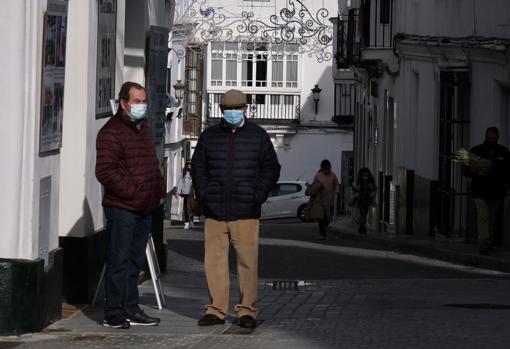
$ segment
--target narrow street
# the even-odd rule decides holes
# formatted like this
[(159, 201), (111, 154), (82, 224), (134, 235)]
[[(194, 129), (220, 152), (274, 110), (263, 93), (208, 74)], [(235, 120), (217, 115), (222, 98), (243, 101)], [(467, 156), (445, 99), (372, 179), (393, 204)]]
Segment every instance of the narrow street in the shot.
[[(261, 227), (259, 305), (260, 310), (259, 325), (255, 330), (240, 329), (234, 317), (229, 317), (226, 325), (204, 328), (196, 325), (208, 296), (203, 270), (203, 231), (199, 229), (186, 230), (175, 228), (166, 231), (169, 247), (168, 270), (163, 279), (168, 308), (158, 312), (150, 280), (139, 287), (147, 313), (160, 315), (163, 321), (159, 327), (139, 327), (124, 331), (102, 328), (102, 307), (89, 308), (51, 326), (44, 333), (4, 338), (0, 344), (0, 348), (19, 349), (45, 348), (322, 348), (510, 348), (510, 334), (505, 326), (510, 322), (510, 280), (507, 274), (455, 265), (440, 261), (382, 250), (365, 242), (343, 241), (332, 232), (326, 241), (317, 241), (318, 229), (314, 224), (289, 223), (285, 224), (264, 223)], [(231, 289), (231, 303), (238, 301), (234, 277)], [(231, 271), (235, 270), (235, 264), (231, 262)]]

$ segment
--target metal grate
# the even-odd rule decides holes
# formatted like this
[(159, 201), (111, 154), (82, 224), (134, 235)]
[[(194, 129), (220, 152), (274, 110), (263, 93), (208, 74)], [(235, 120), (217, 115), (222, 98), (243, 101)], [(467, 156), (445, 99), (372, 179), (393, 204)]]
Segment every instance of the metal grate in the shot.
[(275, 281), (265, 283), (265, 287), (269, 287), (273, 290), (287, 290), (296, 291), (304, 287), (311, 285), (309, 282), (301, 280), (273, 280)]

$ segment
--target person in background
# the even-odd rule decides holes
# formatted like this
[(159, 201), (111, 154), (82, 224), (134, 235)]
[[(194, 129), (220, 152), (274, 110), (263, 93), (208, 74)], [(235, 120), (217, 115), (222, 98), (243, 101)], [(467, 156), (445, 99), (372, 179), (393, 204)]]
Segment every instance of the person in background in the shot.
[(223, 324), (228, 313), (229, 301), (230, 278), (228, 258), (230, 243), (235, 248), (237, 263), (237, 276), (239, 291), (239, 303), (234, 307), (241, 327), (248, 328), (256, 328), (258, 311), (255, 306), (257, 295), (259, 232), (259, 220), (261, 213), (261, 206), (276, 183), (280, 174), (280, 165), (272, 143), (266, 131), (256, 123), (246, 119), (247, 103), (247, 96), (241, 91), (233, 89), (224, 93), (220, 100), (220, 108), (223, 114), (221, 122), (207, 128), (200, 136), (192, 158), (193, 169), (192, 174), (195, 191), (206, 218), (204, 229), (205, 250), (204, 265), (211, 303), (205, 306), (205, 313), (197, 325), (204, 326)]
[(325, 159), (320, 163), (320, 169), (314, 178), (312, 185), (307, 190), (306, 194), (311, 196), (310, 203), (310, 215), (312, 220), (318, 221), (319, 229), (319, 239), (324, 240), (326, 239), (326, 233), (328, 225), (332, 221), (334, 202), (336, 195), (340, 190), (340, 185), (337, 176), (331, 170), (331, 164), (329, 160)]
[(374, 202), (375, 196), (377, 190), (377, 186), (375, 184), (375, 180), (371, 173), (370, 169), (366, 168), (361, 168), (358, 172), (357, 180), (355, 184), (352, 189), (355, 194), (353, 198), (353, 206), (359, 210), (359, 224), (358, 233), (362, 234), (366, 234), (366, 226), (367, 216), (369, 209)]
[(96, 144), (97, 152), (95, 172), (97, 179), (104, 187), (103, 205), (107, 222), (108, 237), (107, 244), (105, 276), (105, 294), (104, 317), (103, 326), (126, 329), (134, 325), (158, 325), (161, 319), (147, 315), (139, 308), (138, 278), (142, 266), (145, 262), (145, 252), (151, 228), (151, 215), (161, 204), (166, 195), (165, 186), (156, 154), (154, 136), (145, 117), (147, 108), (147, 97), (145, 88), (135, 82), (125, 82), (119, 91), (119, 108), (116, 114), (102, 127), (97, 136)]
[(178, 181), (177, 188), (175, 196), (177, 197), (181, 196), (184, 201), (183, 205), (184, 217), (184, 229), (189, 229), (192, 224), (192, 217), (188, 209), (188, 200), (191, 193), (192, 188), (191, 165), (192, 167), (191, 160), (188, 160), (186, 163), (181, 176)]
[(479, 248), (480, 254), (487, 255), (492, 249), (498, 220), (500, 220), (503, 206), (503, 202), (506, 195), (509, 176), (509, 166), (510, 156), (508, 148), (498, 144), (499, 138), (499, 130), (495, 127), (490, 127), (486, 129), (485, 142), (474, 147), (469, 151), (483, 160), (490, 160), (489, 168), (481, 168), (481, 162), (476, 161), (470, 166), (463, 166), (463, 172), (466, 177), (471, 178), (471, 190), (473, 199), (476, 207)]

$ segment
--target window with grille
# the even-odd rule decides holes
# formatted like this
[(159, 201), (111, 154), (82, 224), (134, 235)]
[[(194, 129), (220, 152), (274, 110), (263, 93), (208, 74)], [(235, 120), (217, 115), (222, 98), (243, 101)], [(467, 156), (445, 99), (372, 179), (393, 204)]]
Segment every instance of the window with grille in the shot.
[(380, 0), (380, 7), (381, 5), (380, 11), (379, 22), (382, 24), (389, 24), (391, 19), (391, 0)]
[(190, 116), (195, 117), (201, 115), (201, 97), (200, 99), (202, 88), (202, 59), (199, 53), (199, 49), (187, 48), (186, 57), (185, 73), (184, 116)]
[(216, 42), (211, 44), (210, 61), (211, 70), (210, 77), (210, 87), (250, 87), (261, 88), (265, 87), (278, 88), (298, 88), (299, 84), (299, 56), (297, 44), (262, 44), (229, 42), (221, 43)]

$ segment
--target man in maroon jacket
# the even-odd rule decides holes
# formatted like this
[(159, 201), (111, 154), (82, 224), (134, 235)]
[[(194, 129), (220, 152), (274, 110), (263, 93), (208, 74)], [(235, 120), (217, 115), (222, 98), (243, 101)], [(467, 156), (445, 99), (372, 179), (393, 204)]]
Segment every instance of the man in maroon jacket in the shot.
[(139, 307), (139, 297), (137, 285), (139, 272), (145, 260), (145, 250), (151, 226), (151, 212), (160, 205), (160, 200), (165, 194), (165, 187), (156, 155), (154, 138), (145, 118), (147, 105), (145, 88), (135, 82), (125, 82), (119, 93), (119, 111), (104, 126), (99, 132), (96, 141), (97, 154), (95, 175), (104, 188), (103, 204), (107, 221), (108, 235), (105, 280), (106, 304), (105, 302), (103, 326), (118, 328), (128, 328), (132, 325), (157, 325), (161, 319), (147, 316)]

